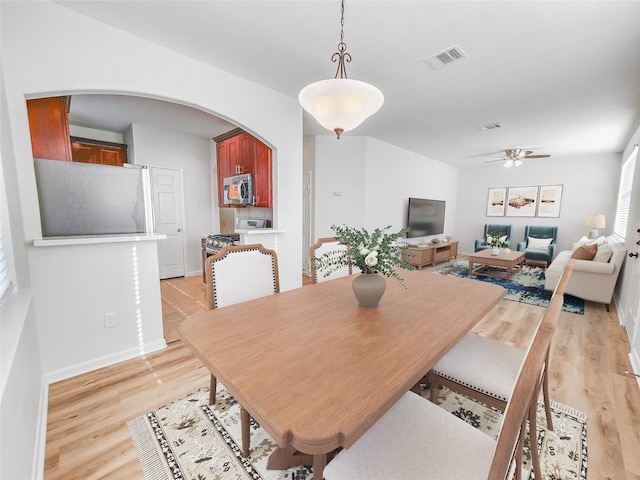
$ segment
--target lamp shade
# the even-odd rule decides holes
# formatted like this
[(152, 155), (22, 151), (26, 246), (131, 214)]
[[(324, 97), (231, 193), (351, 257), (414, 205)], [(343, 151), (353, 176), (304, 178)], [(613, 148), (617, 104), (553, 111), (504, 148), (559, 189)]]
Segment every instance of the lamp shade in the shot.
[(364, 120), (378, 111), (384, 102), (384, 96), (379, 89), (365, 82), (344, 78), (336, 78), (315, 82), (303, 88), (299, 94), (299, 101), (302, 107), (316, 119), (323, 127), (336, 132), (339, 137), (342, 132), (352, 130), (361, 124)]
[(593, 228), (597, 229), (601, 228), (605, 228), (605, 216), (601, 214), (596, 214), (592, 215), (589, 215), (585, 223), (585, 227)]

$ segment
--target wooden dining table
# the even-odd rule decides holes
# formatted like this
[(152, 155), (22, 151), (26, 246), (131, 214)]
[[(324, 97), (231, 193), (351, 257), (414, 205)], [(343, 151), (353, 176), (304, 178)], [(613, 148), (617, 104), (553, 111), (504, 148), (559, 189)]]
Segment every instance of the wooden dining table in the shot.
[(406, 288), (394, 279), (388, 279), (386, 291), (376, 308), (360, 308), (351, 289), (352, 275), (213, 310), (185, 320), (178, 331), (185, 343), (239, 403), (245, 413), (251, 415), (279, 445), (270, 458), (268, 468), (284, 469), (294, 464), (313, 464), (315, 478), (320, 479), (329, 453), (340, 447), (349, 448), (392, 406), (426, 374), (436, 362), (503, 298), (506, 290), (493, 284), (426, 272), (399, 271)]

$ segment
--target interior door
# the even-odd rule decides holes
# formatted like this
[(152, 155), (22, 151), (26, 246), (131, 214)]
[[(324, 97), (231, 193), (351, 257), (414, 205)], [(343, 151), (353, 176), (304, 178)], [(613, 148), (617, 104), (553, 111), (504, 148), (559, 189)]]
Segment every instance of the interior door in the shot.
[(178, 170), (152, 167), (151, 172), (153, 197), (155, 233), (167, 235), (166, 239), (158, 241), (158, 254), (160, 275), (161, 279), (185, 276), (184, 257), (183, 204), (182, 172)]

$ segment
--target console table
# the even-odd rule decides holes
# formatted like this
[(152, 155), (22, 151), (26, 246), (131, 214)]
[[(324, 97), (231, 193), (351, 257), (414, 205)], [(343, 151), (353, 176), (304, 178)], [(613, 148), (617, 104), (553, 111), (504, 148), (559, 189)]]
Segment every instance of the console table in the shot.
[(432, 264), (435, 268), (436, 262), (449, 261), (453, 258), (457, 257), (459, 242), (454, 241), (452, 242), (424, 245), (424, 247), (408, 247), (403, 250), (403, 260), (410, 262), (413, 265), (420, 271), (424, 265)]

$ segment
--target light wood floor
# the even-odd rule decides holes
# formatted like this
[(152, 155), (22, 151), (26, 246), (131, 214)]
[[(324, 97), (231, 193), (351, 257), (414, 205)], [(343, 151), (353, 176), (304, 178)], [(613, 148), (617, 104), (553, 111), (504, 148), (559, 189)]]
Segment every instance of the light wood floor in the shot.
[[(161, 281), (166, 338), (170, 343), (165, 350), (50, 385), (45, 472), (45, 479), (141, 479), (142, 473), (125, 423), (130, 420), (208, 384), (209, 374), (177, 337), (176, 329), (182, 319), (206, 309), (206, 294), (200, 276)], [(627, 354), (629, 347), (625, 332), (619, 324), (614, 308), (609, 314), (602, 305), (587, 302), (584, 316), (562, 312), (552, 349), (550, 385), (552, 399), (586, 412), (588, 416), (588, 479), (640, 479), (640, 393), (635, 379), (623, 373), (630, 368)], [(474, 328), (477, 333), (522, 347), (526, 346), (543, 312), (543, 308), (504, 300)]]

